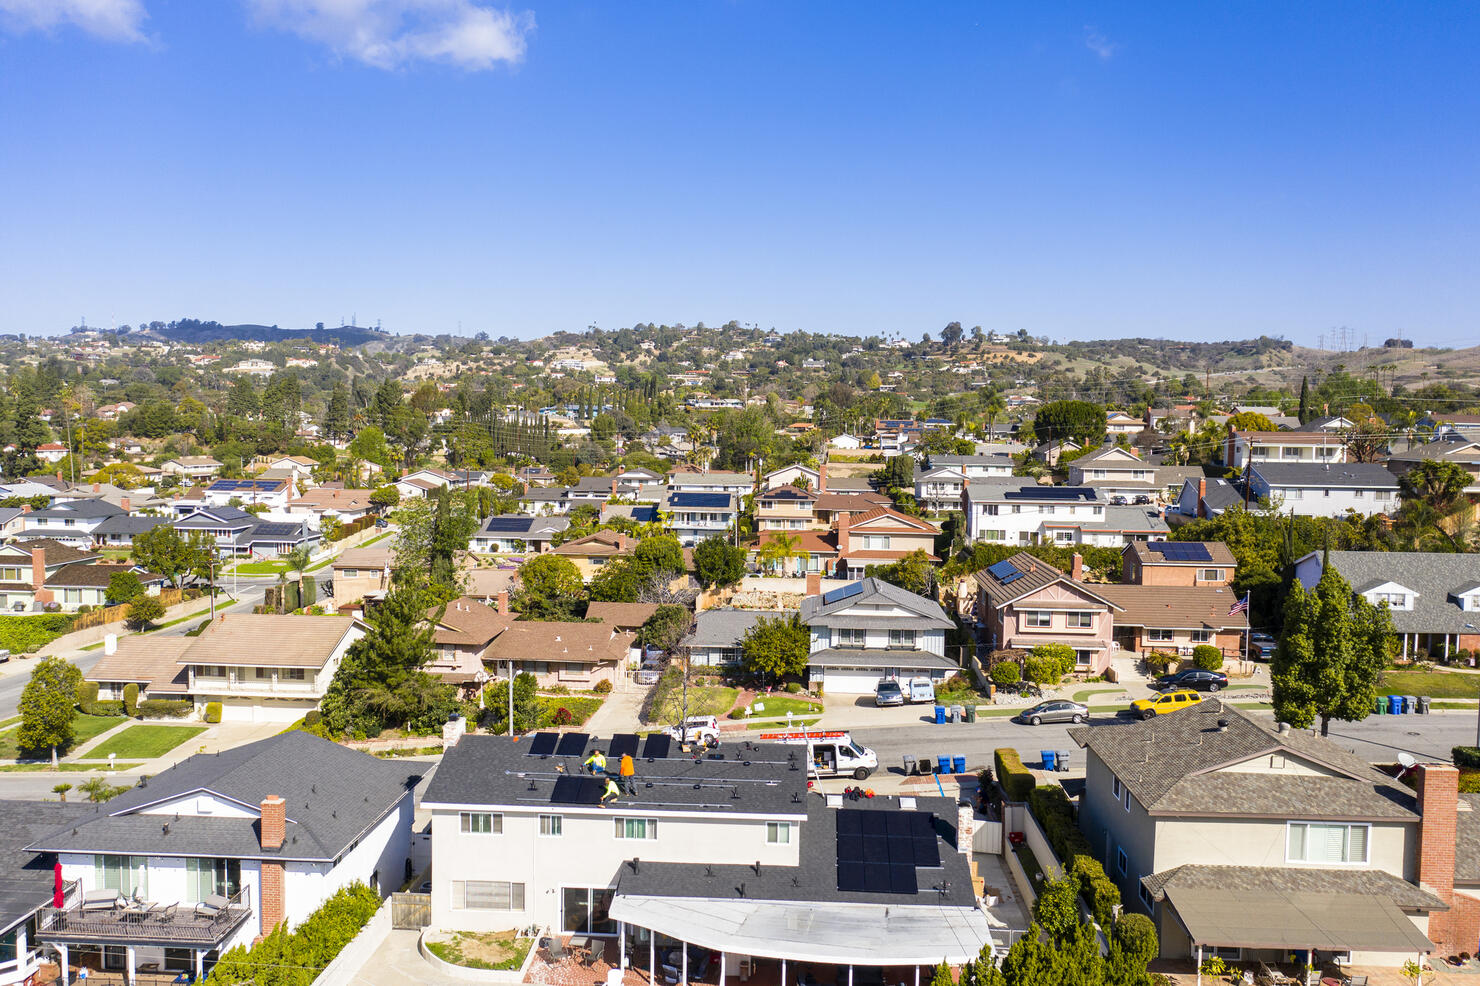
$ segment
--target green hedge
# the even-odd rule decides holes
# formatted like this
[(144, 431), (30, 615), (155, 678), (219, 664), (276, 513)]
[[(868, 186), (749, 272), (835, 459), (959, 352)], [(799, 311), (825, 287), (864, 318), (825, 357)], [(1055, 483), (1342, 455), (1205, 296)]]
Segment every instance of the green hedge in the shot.
[(304, 608), (314, 605), (317, 601), (317, 589), (315, 577), (305, 575), (302, 579), (301, 604)]
[(192, 702), (183, 700), (147, 699), (137, 703), (135, 715), (142, 718), (180, 718), (190, 715), (194, 707)]
[(219, 702), (210, 702), (206, 704), (204, 712), (204, 718), (207, 723), (213, 724), (220, 723), (222, 719), (222, 704)]
[(74, 622), (74, 616), (70, 614), (48, 614), (31, 616), (0, 615), (0, 649), (6, 649), (15, 654), (34, 652), (53, 640), (71, 630)]
[(1116, 905), (1122, 903), (1118, 886), (1107, 876), (1101, 863), (1095, 858), (1091, 847), (1074, 820), (1073, 807), (1066, 793), (1058, 785), (1043, 785), (1034, 788), (1028, 799), (1031, 811), (1043, 829), (1046, 837), (1068, 873), (1078, 881), (1080, 892), (1096, 921), (1104, 928), (1110, 927)]
[(240, 945), (228, 951), (204, 981), (207, 986), (232, 986), (243, 983), (271, 983), (275, 986), (309, 986), (317, 976), (368, 923), (381, 904), (380, 895), (363, 884), (356, 883), (337, 892), (291, 933), (285, 924), (280, 924), (250, 949)]
[(1452, 758), (1456, 766), (1462, 769), (1480, 770), (1480, 747), (1470, 746), (1455, 746), (1451, 752)]
[(123, 694), (123, 703), (126, 714), (132, 716), (137, 714), (139, 699), (139, 684), (130, 682), (124, 685)]
[(78, 707), (85, 714), (97, 716), (125, 716), (125, 711), (123, 703), (119, 701), (102, 701), (98, 700), (99, 688), (98, 682), (84, 680), (78, 687)]
[(1017, 802), (1028, 800), (1035, 788), (1036, 780), (1034, 776), (1022, 763), (1016, 750), (1009, 748), (999, 748), (993, 752), (997, 778), (1007, 800)]

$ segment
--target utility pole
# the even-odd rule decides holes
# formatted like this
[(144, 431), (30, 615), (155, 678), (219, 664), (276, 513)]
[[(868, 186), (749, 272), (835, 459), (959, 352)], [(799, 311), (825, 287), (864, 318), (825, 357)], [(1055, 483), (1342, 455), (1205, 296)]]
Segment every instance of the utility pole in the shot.
[(510, 658), (509, 663), (508, 696), (508, 722), (509, 734), (512, 739), (515, 735), (515, 717), (514, 694), (514, 662)]

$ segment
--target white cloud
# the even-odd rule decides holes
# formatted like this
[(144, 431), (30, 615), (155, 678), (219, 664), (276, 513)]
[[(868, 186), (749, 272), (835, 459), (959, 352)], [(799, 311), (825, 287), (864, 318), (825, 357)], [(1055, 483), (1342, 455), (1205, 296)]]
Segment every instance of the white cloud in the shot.
[(1120, 45), (1107, 38), (1092, 26), (1085, 26), (1085, 46), (1103, 60), (1109, 60), (1118, 52)]
[(135, 42), (146, 40), (141, 28), (147, 14), (142, 0), (0, 0), (0, 25), (12, 31), (51, 30), (70, 25), (105, 40)]
[(525, 54), (527, 37), (535, 27), (533, 12), (513, 12), (492, 8), (474, 0), (246, 0), (249, 7), (261, 23), (327, 46), (338, 56), (352, 58), (375, 67), (393, 69), (417, 60), (440, 61), (471, 70), (486, 70), (500, 63), (518, 63)]

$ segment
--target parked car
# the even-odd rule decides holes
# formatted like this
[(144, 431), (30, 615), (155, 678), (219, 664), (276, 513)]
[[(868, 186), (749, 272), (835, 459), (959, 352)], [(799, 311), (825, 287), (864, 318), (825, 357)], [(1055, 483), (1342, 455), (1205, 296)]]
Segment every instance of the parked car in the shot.
[(1089, 715), (1088, 707), (1081, 703), (1065, 700), (1052, 700), (1040, 703), (1024, 711), (1013, 719), (1020, 723), (1036, 726), (1046, 722), (1071, 722), (1077, 724), (1085, 722)]
[(1194, 689), (1200, 691), (1216, 692), (1228, 685), (1228, 677), (1224, 672), (1199, 669), (1188, 669), (1176, 673), (1160, 676), (1152, 686), (1158, 690), (1175, 689)]
[(1202, 698), (1198, 692), (1184, 689), (1180, 689), (1146, 699), (1138, 700), (1130, 704), (1129, 713), (1143, 720), (1150, 719), (1158, 715), (1166, 714), (1184, 709), (1201, 702)]
[(921, 676), (910, 679), (909, 684), (909, 702), (914, 703), (934, 703), (936, 696), (933, 682), (930, 678)]
[(1138, 494), (1134, 499), (1134, 505), (1150, 505), (1154, 502), (1152, 497), (1147, 494)]
[(1248, 652), (1250, 660), (1272, 660), (1277, 646), (1277, 641), (1271, 634), (1257, 632), (1250, 634)]
[(719, 744), (719, 724), (716, 716), (703, 716), (689, 717), (680, 725), (671, 726), (665, 729), (664, 733), (681, 742), (699, 742), (709, 745)]
[(1124, 495), (1117, 495), (1110, 496), (1110, 505), (1127, 505), (1129, 502), (1128, 498)]
[(893, 679), (882, 679), (876, 684), (875, 701), (876, 707), (899, 706), (905, 704), (906, 700), (905, 693), (900, 683)]

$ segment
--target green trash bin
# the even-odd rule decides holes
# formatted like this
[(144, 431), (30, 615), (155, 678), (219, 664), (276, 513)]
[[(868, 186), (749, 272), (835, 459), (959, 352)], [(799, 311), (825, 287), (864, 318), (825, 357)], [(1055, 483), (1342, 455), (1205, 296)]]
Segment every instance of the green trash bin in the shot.
[(977, 707), (974, 705), (965, 705), (965, 721), (968, 723), (975, 723), (977, 720)]
[(1386, 714), (1387, 710), (1386, 706), (1387, 702), (1385, 696), (1378, 696), (1375, 702), (1375, 713), (1379, 715)]

